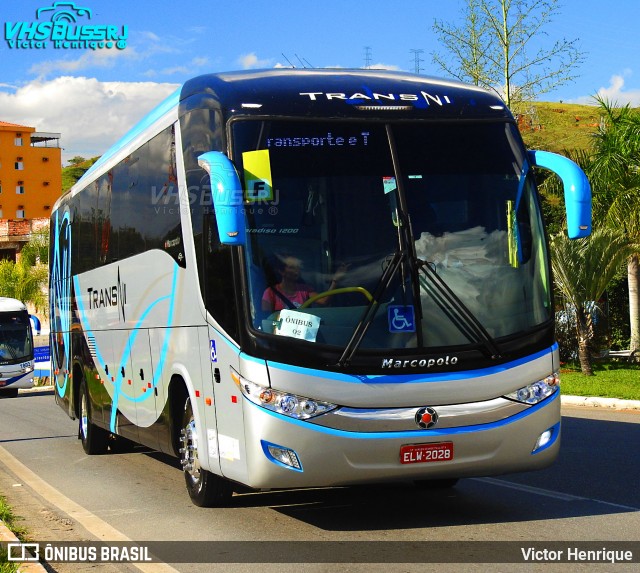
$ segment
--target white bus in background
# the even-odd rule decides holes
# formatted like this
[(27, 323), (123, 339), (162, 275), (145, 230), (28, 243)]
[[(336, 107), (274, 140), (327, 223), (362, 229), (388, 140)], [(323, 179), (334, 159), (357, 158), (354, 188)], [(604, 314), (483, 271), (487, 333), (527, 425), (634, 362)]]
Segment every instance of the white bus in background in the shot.
[(34, 356), (34, 349), (31, 322), (26, 306), (20, 301), (12, 298), (0, 297), (0, 396), (16, 397), (19, 389), (33, 388)]
[(574, 239), (591, 233), (590, 185), (579, 167), (562, 156), (526, 150), (511, 113), (496, 95), (473, 86), (416, 75), (368, 70), (278, 70), (203, 75), (187, 82), (111, 148), (53, 208), (51, 222), (51, 358), (56, 400), (70, 417), (79, 419), (79, 437), (87, 454), (105, 453), (118, 435), (179, 457), (192, 501), (201, 506), (227, 503), (237, 484), (254, 488), (294, 488), (406, 480), (437, 487), (454, 485), (458, 478), (539, 469), (553, 463), (560, 445), (559, 357), (556, 343), (548, 246), (532, 167), (544, 167), (564, 180), (568, 235)]

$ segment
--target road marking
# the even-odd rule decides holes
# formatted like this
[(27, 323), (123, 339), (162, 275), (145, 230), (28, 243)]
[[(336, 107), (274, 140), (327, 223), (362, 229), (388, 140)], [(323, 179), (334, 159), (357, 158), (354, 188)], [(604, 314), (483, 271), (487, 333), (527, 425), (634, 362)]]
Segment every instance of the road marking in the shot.
[[(132, 540), (94, 514), (64, 495), (41, 478), (12, 455), (0, 445), (0, 461), (21, 480), (47, 501), (75, 520), (101, 541), (108, 542), (139, 543)], [(176, 569), (164, 563), (144, 563), (126, 563), (133, 566), (146, 573), (179, 573)]]
[(640, 511), (640, 509), (635, 507), (618, 504), (601, 500), (568, 494), (564, 493), (507, 481), (493, 478), (486, 477), (484, 478), (471, 478), (475, 481), (486, 483), (500, 487), (513, 489), (564, 501), (588, 501), (606, 505), (629, 511)]

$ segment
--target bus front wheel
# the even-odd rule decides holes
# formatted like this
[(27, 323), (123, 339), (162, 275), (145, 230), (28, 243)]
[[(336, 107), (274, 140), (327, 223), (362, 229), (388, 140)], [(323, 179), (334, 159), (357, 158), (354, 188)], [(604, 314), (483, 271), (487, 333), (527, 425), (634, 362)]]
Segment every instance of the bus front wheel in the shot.
[(197, 430), (190, 398), (185, 401), (183, 421), (180, 436), (180, 460), (183, 468), (187, 490), (192, 501), (196, 506), (205, 507), (224, 506), (230, 501), (233, 491), (229, 481), (202, 468), (199, 463), (198, 440)]
[(80, 389), (79, 435), (85, 453), (89, 455), (105, 454), (108, 448), (109, 433), (91, 422), (91, 409), (87, 385), (83, 379)]
[(416, 488), (424, 490), (439, 490), (450, 489), (456, 486), (459, 480), (460, 479), (454, 478), (443, 478), (439, 479), (433, 479), (415, 480), (414, 484)]

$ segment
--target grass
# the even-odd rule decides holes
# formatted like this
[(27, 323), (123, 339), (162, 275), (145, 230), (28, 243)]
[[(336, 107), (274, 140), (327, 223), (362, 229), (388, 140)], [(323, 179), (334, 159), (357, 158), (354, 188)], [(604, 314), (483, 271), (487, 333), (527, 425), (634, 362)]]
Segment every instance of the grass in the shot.
[(597, 130), (600, 119), (599, 108), (595, 105), (566, 104), (550, 102), (536, 102), (523, 106), (518, 123), (522, 136), (528, 148), (533, 149), (541, 149), (558, 153), (572, 149), (590, 150), (593, 135)]
[(62, 168), (62, 191), (63, 193), (72, 187), (93, 164), (99, 158), (94, 156), (94, 158), (85, 160), (84, 162)]
[(586, 376), (581, 373), (579, 365), (575, 364), (564, 365), (561, 371), (561, 388), (564, 395), (589, 396), (635, 400), (640, 400), (640, 365), (621, 361), (607, 361), (605, 362), (595, 362), (594, 367), (594, 376)]
[[(7, 504), (4, 497), (0, 496), (0, 520), (22, 541), (28, 541), (26, 529), (17, 525), (16, 518), (11, 509)], [(18, 570), (18, 564), (14, 562), (8, 562), (6, 559), (6, 554), (3, 548), (0, 546), (0, 573), (16, 573)]]

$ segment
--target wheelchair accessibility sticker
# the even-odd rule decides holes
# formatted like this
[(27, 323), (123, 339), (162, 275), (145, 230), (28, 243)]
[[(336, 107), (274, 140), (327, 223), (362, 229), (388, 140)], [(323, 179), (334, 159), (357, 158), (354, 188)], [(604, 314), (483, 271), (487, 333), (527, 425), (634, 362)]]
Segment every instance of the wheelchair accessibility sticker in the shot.
[(415, 332), (416, 328), (415, 321), (414, 305), (403, 306), (399, 305), (390, 305), (388, 308), (388, 314), (389, 332), (394, 333)]

